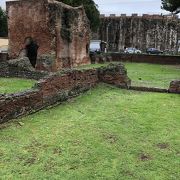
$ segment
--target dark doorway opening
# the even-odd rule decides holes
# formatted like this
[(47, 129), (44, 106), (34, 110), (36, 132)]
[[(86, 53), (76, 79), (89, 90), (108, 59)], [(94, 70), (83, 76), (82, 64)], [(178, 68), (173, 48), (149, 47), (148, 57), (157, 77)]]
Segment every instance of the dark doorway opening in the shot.
[(30, 62), (35, 69), (37, 58), (38, 50), (39, 46), (37, 45), (36, 41), (34, 41), (31, 37), (27, 37), (25, 40), (25, 44), (26, 54), (30, 61)]

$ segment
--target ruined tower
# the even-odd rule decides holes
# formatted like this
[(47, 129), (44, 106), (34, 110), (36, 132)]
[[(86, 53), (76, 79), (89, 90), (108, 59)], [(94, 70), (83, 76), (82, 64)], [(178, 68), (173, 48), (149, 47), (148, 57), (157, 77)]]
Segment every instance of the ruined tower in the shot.
[(38, 53), (38, 58), (37, 62), (36, 69), (41, 70), (55, 71), (67, 67), (73, 67), (81, 65), (90, 63), (89, 54), (88, 50), (90, 37), (90, 28), (89, 21), (86, 15), (83, 7), (72, 7), (57, 1), (53, 0), (20, 0), (18, 1), (10, 1), (6, 3), (7, 7), (8, 18), (9, 40), (9, 47), (10, 51), (9, 54), (10, 58), (14, 58), (18, 57), (24, 45), (24, 42), (27, 37), (31, 37), (39, 46)]

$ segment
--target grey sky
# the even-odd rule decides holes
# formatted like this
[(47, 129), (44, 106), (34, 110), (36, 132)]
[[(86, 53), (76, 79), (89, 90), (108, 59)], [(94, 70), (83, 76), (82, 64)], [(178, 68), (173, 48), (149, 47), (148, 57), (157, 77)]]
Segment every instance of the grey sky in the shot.
[[(125, 13), (129, 14), (133, 13), (137, 13), (141, 14), (146, 13), (150, 14), (155, 13), (159, 14), (162, 13), (168, 13), (165, 11), (161, 10), (161, 0), (96, 0), (94, 1), (98, 4), (101, 14), (118, 14)], [(0, 7), (1, 5), (4, 9), (5, 7), (5, 0), (0, 0)]]
[(167, 13), (167, 12), (162, 10), (161, 7), (161, 0), (95, 0), (95, 1), (99, 6), (99, 10), (100, 8), (101, 13), (106, 14), (118, 14), (125, 13), (129, 14), (133, 13), (137, 13), (141, 14), (146, 13), (151, 14), (156, 13), (158, 14), (163, 13)]

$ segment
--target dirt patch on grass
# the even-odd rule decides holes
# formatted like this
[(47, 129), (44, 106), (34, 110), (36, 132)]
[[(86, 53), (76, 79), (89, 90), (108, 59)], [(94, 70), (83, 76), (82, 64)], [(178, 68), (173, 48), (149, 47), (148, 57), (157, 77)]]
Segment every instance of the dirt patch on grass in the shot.
[(165, 143), (161, 143), (157, 144), (157, 147), (160, 149), (165, 149), (169, 148), (169, 144)]
[(60, 148), (54, 148), (53, 150), (53, 154), (60, 155), (62, 154), (62, 149)]
[(133, 177), (134, 175), (131, 171), (127, 170), (123, 171), (122, 174), (125, 174), (123, 175), (128, 176)]
[(145, 153), (141, 153), (139, 156), (139, 159), (142, 161), (148, 161), (152, 159), (151, 156)]
[(68, 170), (74, 170), (78, 169), (78, 166), (74, 165), (75, 166), (71, 166)]
[(35, 164), (35, 163), (37, 159), (36, 155), (34, 155), (31, 157), (26, 160), (25, 159), (24, 166), (30, 166), (34, 164)]
[(111, 144), (113, 144), (117, 142), (118, 138), (116, 135), (112, 134), (104, 134), (103, 136), (105, 140)]
[(53, 172), (57, 170), (57, 162), (52, 158), (50, 158), (45, 164), (43, 170), (46, 172)]
[(43, 144), (37, 141), (38, 140), (34, 140), (31, 142), (32, 143), (28, 145), (23, 148), (30, 153), (35, 153), (36, 154), (40, 151), (44, 151), (45, 150), (50, 146), (46, 144)]

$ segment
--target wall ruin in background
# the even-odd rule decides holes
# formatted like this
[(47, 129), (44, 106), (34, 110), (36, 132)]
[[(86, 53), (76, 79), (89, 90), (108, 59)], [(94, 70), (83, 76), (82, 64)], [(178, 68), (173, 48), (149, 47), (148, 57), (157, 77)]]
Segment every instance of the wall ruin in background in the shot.
[(101, 25), (98, 33), (95, 33), (93, 36), (94, 39), (99, 39), (104, 41), (109, 42), (109, 47), (108, 47), (110, 51), (119, 51), (124, 49), (124, 47), (136, 47), (144, 51), (148, 48), (156, 48), (162, 50), (177, 51), (179, 46), (178, 45), (178, 38), (180, 41), (180, 20), (177, 16), (173, 17), (157, 15), (148, 15), (144, 14), (143, 16), (138, 16), (136, 13), (131, 16), (126, 16), (126, 14), (122, 14), (121, 16), (117, 16), (113, 14), (108, 17), (101, 15)]

